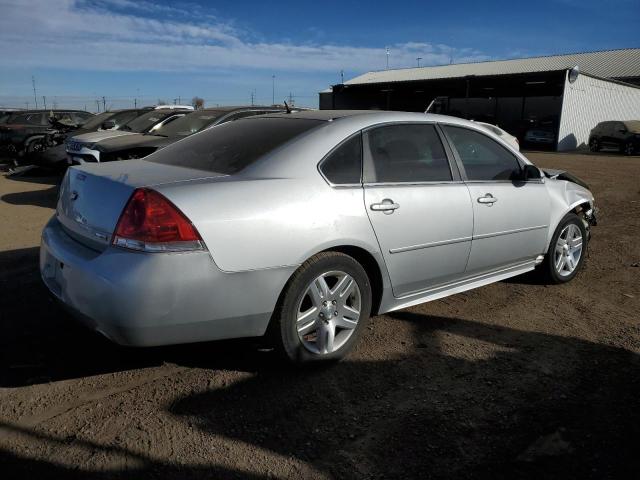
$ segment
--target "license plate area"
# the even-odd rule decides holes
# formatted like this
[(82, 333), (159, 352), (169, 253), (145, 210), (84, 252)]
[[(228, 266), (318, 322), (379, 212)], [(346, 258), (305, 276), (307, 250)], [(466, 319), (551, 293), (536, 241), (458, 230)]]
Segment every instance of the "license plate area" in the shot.
[(61, 297), (62, 293), (63, 275), (63, 271), (65, 267), (64, 263), (55, 258), (54, 256), (47, 252), (44, 265), (42, 272), (43, 279), (49, 288), (56, 296)]

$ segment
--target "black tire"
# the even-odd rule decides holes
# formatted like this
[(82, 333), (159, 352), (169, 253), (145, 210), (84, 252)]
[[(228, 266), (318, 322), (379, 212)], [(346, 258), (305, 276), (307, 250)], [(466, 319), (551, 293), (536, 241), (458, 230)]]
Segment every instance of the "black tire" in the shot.
[[(542, 265), (545, 278), (548, 282), (555, 284), (561, 284), (571, 281), (577, 274), (583, 266), (586, 258), (588, 245), (588, 238), (585, 226), (581, 218), (574, 213), (568, 213), (559, 224), (552, 237), (549, 245), (548, 250)], [(576, 267), (569, 275), (562, 275), (555, 269), (555, 249), (559, 238), (564, 229), (571, 224), (575, 225), (579, 228), (582, 238), (582, 251)]]
[(589, 147), (591, 152), (599, 152), (600, 148), (600, 144), (597, 138), (592, 138), (589, 143)]
[[(271, 342), (280, 354), (293, 363), (302, 364), (337, 361), (346, 356), (358, 339), (370, 315), (372, 300), (370, 281), (364, 269), (354, 258), (339, 252), (323, 252), (314, 256), (301, 265), (288, 282), (284, 289), (272, 318), (268, 334)], [(328, 271), (339, 271), (347, 273), (354, 279), (360, 291), (360, 316), (352, 334), (341, 347), (330, 353), (315, 353), (307, 349), (299, 337), (296, 325), (296, 319), (299, 306), (305, 295), (308, 286), (319, 276)]]
[(627, 156), (631, 156), (634, 154), (635, 150), (633, 142), (629, 141), (625, 143), (623, 149), (623, 153)]

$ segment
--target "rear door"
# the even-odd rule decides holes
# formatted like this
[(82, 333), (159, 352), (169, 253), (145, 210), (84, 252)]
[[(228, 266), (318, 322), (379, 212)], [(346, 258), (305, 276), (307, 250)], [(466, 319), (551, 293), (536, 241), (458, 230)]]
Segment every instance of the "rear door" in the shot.
[(435, 125), (427, 123), (396, 124), (374, 127), (363, 132), (364, 194), (365, 206), (376, 235), (390, 275), (394, 295), (399, 297), (447, 283), (463, 275), (470, 250), (473, 225), (472, 207), (468, 189), (460, 179), (456, 170), (452, 170), (441, 139)]
[(549, 218), (550, 203), (547, 191), (542, 179), (523, 181), (523, 164), (512, 152), (484, 133), (464, 127), (443, 124), (443, 129), (455, 153), (461, 173), (469, 189), (473, 208), (474, 221), (473, 240), (467, 270), (467, 275), (477, 275), (534, 259), (545, 250)]

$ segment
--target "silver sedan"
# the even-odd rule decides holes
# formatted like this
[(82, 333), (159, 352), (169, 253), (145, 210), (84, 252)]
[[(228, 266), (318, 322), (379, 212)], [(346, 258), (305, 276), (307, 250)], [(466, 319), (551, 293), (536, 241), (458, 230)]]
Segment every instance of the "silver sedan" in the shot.
[(591, 223), (595, 223), (593, 197), (583, 182), (564, 171), (541, 171), (507, 143), (475, 123), (438, 115), (390, 112), (318, 111), (267, 115), (232, 122), (198, 133), (140, 160), (70, 167), (62, 184), (56, 212), (43, 231), (40, 259), (41, 276), (51, 292), (83, 322), (121, 345), (148, 346), (266, 335), (287, 358), (299, 363), (339, 359), (351, 349), (371, 314), (388, 312), (458, 293), (530, 271), (538, 265), (551, 283), (571, 281), (584, 262)]

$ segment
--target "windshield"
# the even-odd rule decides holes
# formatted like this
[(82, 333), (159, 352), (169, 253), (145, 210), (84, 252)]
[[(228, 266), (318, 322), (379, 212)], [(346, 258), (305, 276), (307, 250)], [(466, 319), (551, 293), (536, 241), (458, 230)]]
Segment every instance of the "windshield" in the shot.
[(119, 129), (138, 133), (144, 133), (148, 131), (171, 114), (175, 114), (177, 112), (159, 112), (155, 110), (144, 114), (127, 123), (127, 124)]
[(209, 110), (191, 113), (168, 124), (164, 125), (155, 132), (158, 134), (170, 137), (177, 136), (187, 136), (197, 132), (210, 125), (229, 112), (222, 110)]
[(640, 133), (640, 121), (625, 121), (624, 123), (626, 127), (630, 132), (635, 133)]
[(156, 163), (167, 164), (230, 175), (238, 172), (252, 164), (265, 155), (313, 128), (325, 123), (320, 120), (265, 117), (261, 118), (257, 117), (222, 124), (164, 148), (151, 156), (148, 160)]
[(82, 128), (91, 130), (92, 129), (96, 129), (100, 127), (102, 123), (111, 117), (115, 115), (115, 112), (103, 112), (94, 116), (89, 120), (83, 124)]

